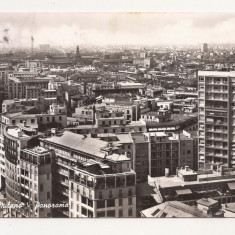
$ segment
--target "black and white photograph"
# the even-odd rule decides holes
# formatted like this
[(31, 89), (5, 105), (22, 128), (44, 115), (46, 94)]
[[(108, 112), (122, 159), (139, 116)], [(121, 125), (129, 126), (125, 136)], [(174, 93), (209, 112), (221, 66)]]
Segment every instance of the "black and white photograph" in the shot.
[(139, 221), (150, 219), (197, 218), (206, 219), (235, 218), (235, 12), (111, 12), (77, 11), (72, 12), (29, 12), (12, 12), (0, 11), (0, 221), (11, 218), (78, 219), (120, 219), (139, 218)]

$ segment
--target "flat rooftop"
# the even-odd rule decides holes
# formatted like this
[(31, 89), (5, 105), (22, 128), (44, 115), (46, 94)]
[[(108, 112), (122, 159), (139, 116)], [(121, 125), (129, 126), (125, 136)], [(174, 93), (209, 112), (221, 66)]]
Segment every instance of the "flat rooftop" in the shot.
[(197, 207), (190, 206), (178, 201), (167, 201), (167, 202), (160, 204), (142, 211), (141, 212), (145, 217), (156, 218), (176, 218), (199, 217), (208, 217), (208, 215), (204, 214), (202, 214), (204, 213), (196, 208)]
[(226, 71), (198, 71), (198, 76), (204, 76), (219, 77), (235, 77), (235, 71), (228, 71), (230, 72)]
[(150, 127), (166, 127), (179, 125), (188, 121), (194, 121), (196, 122), (198, 117), (197, 117), (196, 113), (195, 115), (191, 114), (193, 115), (189, 115), (183, 114), (185, 115), (176, 114), (172, 114), (172, 120), (171, 120), (167, 122), (163, 122), (149, 121), (146, 122), (146, 125)]
[[(231, 175), (227, 177), (224, 178), (219, 176), (217, 173), (212, 173), (214, 174), (206, 174), (198, 175), (196, 181), (184, 181), (175, 175), (174, 176), (164, 177), (166, 176), (159, 177), (155, 177), (151, 180), (150, 184), (154, 185), (155, 183), (159, 185), (162, 188), (183, 187), (196, 185), (212, 183), (222, 182), (226, 183), (227, 182), (235, 182), (235, 175)], [(208, 182), (207, 180), (203, 181), (200, 181), (200, 179), (208, 179)]]
[(43, 155), (50, 152), (51, 151), (47, 149), (40, 146), (35, 147), (30, 149), (23, 149), (22, 151), (29, 152), (33, 153), (32, 152), (38, 155)]

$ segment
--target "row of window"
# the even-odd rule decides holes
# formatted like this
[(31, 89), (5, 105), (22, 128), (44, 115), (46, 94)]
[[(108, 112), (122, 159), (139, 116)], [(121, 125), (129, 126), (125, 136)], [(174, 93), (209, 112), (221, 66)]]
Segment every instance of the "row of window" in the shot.
[[(105, 211), (97, 212), (97, 218), (106, 217), (115, 217), (115, 210), (108, 210), (107, 212), (107, 216), (105, 216)], [(133, 215), (133, 210), (134, 209), (130, 208), (128, 210), (128, 217), (132, 217)], [(119, 209), (118, 212), (118, 216), (119, 218), (123, 217), (123, 209)]]
[[(119, 198), (118, 203), (118, 205), (115, 205), (115, 199), (102, 200), (98, 200), (97, 203), (97, 209), (108, 207), (123, 206), (123, 199), (121, 198)], [(133, 203), (132, 197), (128, 197), (128, 205), (132, 205)]]
[[(128, 196), (132, 196), (133, 193), (131, 188), (129, 188), (128, 192)], [(123, 193), (122, 189), (119, 189), (119, 197), (123, 197)], [(112, 198), (113, 196), (113, 191), (111, 190), (109, 190), (109, 198)], [(103, 199), (103, 195), (102, 191), (99, 191), (99, 199)]]

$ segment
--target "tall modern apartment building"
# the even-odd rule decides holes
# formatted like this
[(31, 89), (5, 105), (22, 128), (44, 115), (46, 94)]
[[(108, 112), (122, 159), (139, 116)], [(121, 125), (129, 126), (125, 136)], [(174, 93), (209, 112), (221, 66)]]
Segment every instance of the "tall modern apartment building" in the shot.
[(210, 167), (216, 169), (221, 163), (226, 167), (235, 167), (235, 72), (207, 71), (198, 71), (199, 109), (199, 159), (199, 169), (204, 169)]

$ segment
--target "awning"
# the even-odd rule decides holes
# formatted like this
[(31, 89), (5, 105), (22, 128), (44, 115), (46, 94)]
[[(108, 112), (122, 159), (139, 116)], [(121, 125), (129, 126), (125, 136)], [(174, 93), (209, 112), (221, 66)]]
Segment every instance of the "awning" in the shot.
[(230, 190), (235, 190), (235, 182), (231, 183), (227, 183), (228, 186)]
[(184, 189), (180, 190), (176, 190), (176, 194), (179, 195), (187, 195), (192, 194), (192, 191), (189, 189)]

